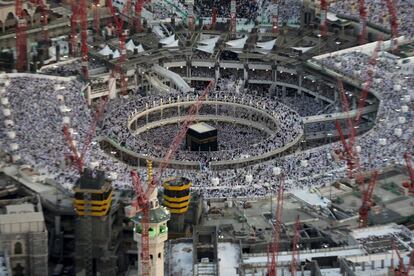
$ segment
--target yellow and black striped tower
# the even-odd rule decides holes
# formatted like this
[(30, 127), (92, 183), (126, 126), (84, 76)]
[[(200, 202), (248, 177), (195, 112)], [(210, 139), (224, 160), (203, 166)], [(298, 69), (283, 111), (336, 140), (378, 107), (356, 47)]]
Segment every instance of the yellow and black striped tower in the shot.
[(77, 217), (75, 223), (75, 253), (76, 275), (92, 276), (95, 275), (117, 275), (117, 260), (112, 249), (110, 248), (112, 240), (111, 238), (112, 224), (111, 218), (113, 192), (111, 182), (105, 178), (104, 172), (85, 169), (82, 175), (74, 188), (74, 200), (73, 204)]
[(169, 210), (171, 214), (171, 219), (169, 222), (169, 227), (172, 232), (184, 232), (184, 226), (185, 214), (188, 210), (190, 203), (190, 188), (192, 184), (190, 180), (186, 178), (181, 177), (167, 179), (163, 184), (164, 190), (163, 199), (163, 203)]

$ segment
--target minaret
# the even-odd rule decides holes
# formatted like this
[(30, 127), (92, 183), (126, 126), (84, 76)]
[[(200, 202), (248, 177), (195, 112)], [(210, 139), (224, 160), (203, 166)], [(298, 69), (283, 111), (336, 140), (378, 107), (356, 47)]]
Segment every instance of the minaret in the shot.
[[(155, 188), (149, 199), (150, 203), (149, 218), (149, 249), (151, 268), (151, 276), (164, 276), (164, 243), (168, 238), (168, 231), (167, 222), (170, 218), (170, 212), (164, 207), (160, 205), (157, 196), (158, 188)], [(139, 212), (130, 219), (135, 223), (134, 232), (134, 239), (137, 243), (138, 247), (138, 275), (142, 275), (141, 270), (142, 266), (141, 265), (141, 233), (142, 227), (140, 223), (142, 216), (142, 212)], [(152, 162), (147, 160), (147, 170), (148, 174), (147, 185), (151, 183), (153, 175), (152, 174)]]

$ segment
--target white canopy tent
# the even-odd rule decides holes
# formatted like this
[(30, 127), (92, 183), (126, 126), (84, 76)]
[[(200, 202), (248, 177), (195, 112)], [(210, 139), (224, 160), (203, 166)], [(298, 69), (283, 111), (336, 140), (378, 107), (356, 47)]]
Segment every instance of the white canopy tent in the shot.
[(117, 50), (116, 49), (113, 53), (113, 58), (115, 59), (120, 57), (120, 52)]
[(170, 36), (162, 39), (158, 42), (164, 45), (168, 45), (173, 43), (175, 40), (175, 35), (172, 35)]
[(146, 51), (145, 50), (142, 45), (143, 44), (139, 44), (136, 48), (138, 52), (138, 53), (142, 53)]
[(130, 51), (135, 51), (133, 50), (137, 47), (136, 46), (131, 38), (128, 42), (128, 43), (125, 44), (126, 49)]
[(169, 48), (178, 47), (178, 44), (179, 40), (174, 40), (173, 42), (167, 45), (162, 46), (165, 48)]
[(211, 44), (207, 45), (201, 45), (197, 46), (197, 50), (211, 54), (215, 53), (214, 52), (215, 44)]
[(292, 49), (300, 51), (303, 53), (304, 53), (312, 49), (313, 48), (315, 47), (313, 46), (311, 47), (291, 47)]
[(248, 38), (248, 36), (246, 36), (240, 39), (234, 40), (233, 40), (226, 42), (226, 45), (230, 46), (231, 48), (238, 49), (243, 49), (246, 42)]
[(266, 42), (258, 42), (257, 41), (256, 46), (265, 50), (270, 50), (268, 51), (272, 50), (275, 44), (277, 39), (273, 39), (275, 40), (271, 40)]
[(101, 49), (98, 53), (105, 56), (109, 56), (109, 55), (113, 54), (113, 52), (107, 44), (103, 49)]
[(217, 36), (207, 39), (201, 40), (197, 43), (201, 44), (208, 45), (214, 44), (214, 45), (218, 42), (219, 38), (219, 36)]

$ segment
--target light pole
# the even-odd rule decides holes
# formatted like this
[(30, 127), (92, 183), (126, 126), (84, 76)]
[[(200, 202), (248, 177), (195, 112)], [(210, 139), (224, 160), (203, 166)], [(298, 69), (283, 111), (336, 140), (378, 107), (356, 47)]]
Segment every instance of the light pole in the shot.
[(335, 42), (336, 46), (336, 51), (339, 51), (339, 45), (342, 43), (339, 41), (337, 41)]
[(318, 35), (317, 33), (318, 39), (318, 55), (322, 54), (321, 53), (321, 36), (323, 36), (319, 33)]

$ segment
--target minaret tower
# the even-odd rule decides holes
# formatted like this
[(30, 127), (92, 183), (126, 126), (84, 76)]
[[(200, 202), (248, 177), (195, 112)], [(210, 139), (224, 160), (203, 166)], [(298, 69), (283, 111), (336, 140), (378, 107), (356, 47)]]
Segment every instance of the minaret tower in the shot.
[[(168, 231), (167, 222), (170, 218), (170, 213), (167, 208), (160, 205), (157, 196), (158, 188), (155, 188), (149, 199), (150, 203), (148, 232), (149, 234), (149, 248), (151, 272), (150, 273), (151, 276), (164, 276), (164, 244), (168, 237)], [(130, 219), (135, 223), (134, 232), (134, 240), (137, 241), (138, 249), (138, 275), (142, 275), (141, 254), (142, 239), (141, 238), (142, 224), (141, 226), (142, 212), (140, 211)], [(148, 175), (147, 184), (148, 186), (152, 181), (153, 176), (152, 171), (152, 162), (147, 160), (147, 171)]]

